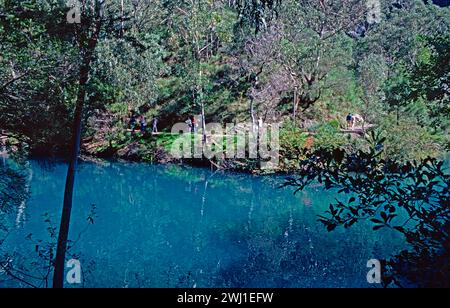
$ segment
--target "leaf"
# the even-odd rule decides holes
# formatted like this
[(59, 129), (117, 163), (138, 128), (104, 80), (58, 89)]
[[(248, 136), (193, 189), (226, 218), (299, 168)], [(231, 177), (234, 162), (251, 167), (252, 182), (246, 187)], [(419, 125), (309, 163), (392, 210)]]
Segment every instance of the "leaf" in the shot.
[(402, 233), (406, 232), (405, 231), (405, 229), (404, 228), (400, 226), (395, 226), (397, 227), (392, 228)]
[(347, 223), (345, 227), (348, 228), (355, 224), (357, 221), (357, 219), (353, 219), (351, 220)]
[(393, 220), (392, 219), (396, 217), (397, 215), (396, 214), (392, 214), (388, 216), (388, 220), (389, 222)]
[(332, 223), (328, 223), (327, 226), (327, 231), (330, 232), (334, 230), (337, 226), (336, 224)]
[(357, 216), (358, 214), (358, 210), (356, 208), (352, 207), (349, 208), (349, 209), (353, 215)]

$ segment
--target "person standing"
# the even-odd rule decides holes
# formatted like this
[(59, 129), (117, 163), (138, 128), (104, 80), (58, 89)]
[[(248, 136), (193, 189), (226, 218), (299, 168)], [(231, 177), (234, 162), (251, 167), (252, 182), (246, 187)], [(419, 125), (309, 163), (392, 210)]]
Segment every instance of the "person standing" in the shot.
[(192, 117), (188, 117), (188, 118), (185, 122), (188, 126), (189, 128), (189, 130), (192, 134), (193, 130), (192, 126), (193, 128), (193, 124), (191, 118)]
[(157, 129), (158, 122), (158, 118), (156, 117), (154, 117), (152, 124), (152, 133), (154, 134), (158, 133), (158, 127)]
[(259, 117), (258, 122), (258, 135), (260, 135), (262, 131), (263, 127), (264, 123), (263, 125), (263, 121), (262, 117)]
[(145, 134), (146, 132), (147, 125), (146, 120), (144, 115), (141, 115), (140, 118), (140, 130), (142, 134)]
[(132, 131), (134, 134), (136, 123), (136, 116), (134, 110), (131, 110), (129, 114), (129, 127)]
[(192, 129), (192, 133), (196, 133), (197, 131), (197, 122), (195, 118), (195, 116), (191, 116)]
[(348, 129), (353, 127), (354, 123), (353, 115), (350, 113), (349, 113), (346, 118), (347, 126)]

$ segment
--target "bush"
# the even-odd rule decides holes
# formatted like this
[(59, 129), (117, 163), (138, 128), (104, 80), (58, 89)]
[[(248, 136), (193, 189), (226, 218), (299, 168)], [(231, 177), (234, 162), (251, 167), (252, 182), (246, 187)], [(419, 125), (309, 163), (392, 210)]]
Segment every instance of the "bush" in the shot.
[(419, 160), (428, 157), (439, 157), (442, 153), (445, 147), (445, 136), (431, 132), (430, 128), (419, 126), (416, 122), (403, 120), (398, 123), (394, 120), (388, 117), (381, 125), (381, 128), (386, 136), (385, 149), (384, 153), (386, 157), (398, 160)]
[(291, 121), (286, 121), (280, 131), (280, 154), (285, 165), (287, 169), (295, 168), (295, 166), (302, 157), (303, 149), (307, 146), (308, 134), (304, 132), (297, 126)]
[(331, 121), (331, 122), (320, 125), (317, 129), (315, 136), (315, 141), (313, 146), (313, 150), (323, 149), (330, 150), (338, 148), (342, 146), (346, 143), (346, 139), (339, 131), (340, 123), (336, 120)]

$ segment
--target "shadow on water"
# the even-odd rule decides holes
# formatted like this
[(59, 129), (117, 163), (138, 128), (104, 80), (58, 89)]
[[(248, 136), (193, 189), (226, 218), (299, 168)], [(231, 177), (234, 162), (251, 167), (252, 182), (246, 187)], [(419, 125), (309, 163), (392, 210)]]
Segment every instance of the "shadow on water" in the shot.
[[(82, 254), (84, 260), (92, 261), (92, 272), (85, 276), (86, 286), (99, 287), (315, 287), (366, 287), (367, 261), (373, 258), (386, 258), (401, 248), (403, 241), (397, 234), (386, 231), (373, 232), (369, 226), (361, 224), (349, 229), (328, 233), (317, 220), (317, 215), (323, 213), (337, 195), (324, 191), (318, 186), (294, 196), (292, 189), (277, 189), (285, 178), (278, 176), (260, 177), (244, 174), (213, 172), (207, 169), (112, 162), (102, 164), (81, 163), (76, 183), (75, 201), (70, 233), (73, 240), (82, 231), (82, 236), (73, 249)], [(61, 212), (66, 165), (60, 162), (45, 163), (40, 160), (30, 162), (33, 176), (30, 181), (31, 196), (23, 214), (25, 218), (20, 226), (16, 227), (4, 245), (11, 252), (32, 256), (34, 247), (23, 239), (28, 235), (45, 240), (48, 236), (42, 216), (46, 212), (57, 223)], [(93, 203), (97, 209), (97, 216), (93, 225), (85, 231), (86, 219)]]

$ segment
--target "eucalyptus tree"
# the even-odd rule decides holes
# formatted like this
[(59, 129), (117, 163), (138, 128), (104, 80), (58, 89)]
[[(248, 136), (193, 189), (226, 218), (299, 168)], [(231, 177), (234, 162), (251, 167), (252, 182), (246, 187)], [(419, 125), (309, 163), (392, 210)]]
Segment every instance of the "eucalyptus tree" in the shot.
[(67, 25), (58, 23), (65, 15), (65, 7), (57, 6), (51, 6), (49, 1), (2, 1), (0, 5), (0, 116), (1, 128), (28, 137), (32, 152), (45, 152), (63, 148), (67, 145), (70, 132), (67, 128), (69, 118), (73, 104), (67, 98), (72, 96), (76, 88), (74, 84), (76, 79), (77, 63), (77, 55), (66, 35)]
[[(408, 109), (415, 108), (413, 101), (407, 98), (411, 93), (412, 86), (410, 82), (411, 71), (420, 64), (423, 51), (427, 44), (426, 38), (445, 36), (449, 30), (450, 21), (449, 8), (441, 8), (421, 0), (406, 1), (384, 0), (380, 2), (380, 22), (365, 26), (364, 35), (358, 39), (357, 44), (356, 56), (359, 61), (365, 58), (367, 54), (376, 54), (383, 57), (386, 64), (386, 81), (383, 87), (385, 98), (383, 102), (387, 111), (395, 114), (399, 123), (402, 113), (409, 117)], [(404, 34), (407, 28), (407, 35)]]
[(305, 110), (318, 101), (326, 88), (333, 85), (327, 84), (329, 75), (334, 71), (345, 70), (352, 64), (352, 55), (353, 41), (348, 33), (352, 31), (366, 19), (368, 8), (365, 1), (358, 0), (332, 1), (310, 0), (291, 1), (287, 0), (282, 3), (280, 11), (280, 17), (283, 35), (280, 41), (279, 60), (292, 80), (294, 97), (293, 101), (292, 116), (294, 120), (297, 116), (298, 106)]
[(268, 28), (271, 22), (278, 17), (280, 6), (283, 0), (231, 0), (229, 2), (232, 7), (236, 8), (239, 12), (239, 20), (241, 24), (248, 24), (254, 28), (256, 33), (264, 30)]
[[(58, 239), (53, 282), (53, 287), (58, 288), (63, 287), (64, 269), (65, 258), (67, 247), (71, 213), (73, 202), (73, 194), (75, 177), (78, 161), (82, 131), (83, 115), (88, 96), (94, 94), (89, 92), (89, 80), (92, 74), (94, 62), (99, 55), (98, 50), (99, 43), (109, 37), (113, 37), (126, 38), (126, 25), (140, 14), (144, 14), (149, 11), (139, 12), (140, 8), (137, 4), (142, 3), (148, 10), (150, 7), (150, 1), (134, 2), (130, 5), (125, 6), (124, 2), (117, 3), (104, 0), (82, 0), (84, 1), (73, 1), (73, 8), (67, 12), (67, 20), (72, 22), (71, 33), (74, 45), (78, 54), (79, 64), (77, 90), (73, 120), (72, 143), (71, 152), (65, 187), (63, 207)], [(134, 43), (139, 44), (139, 39)]]
[[(149, 12), (138, 5), (148, 8), (149, 1), (139, 1), (115, 3), (97, 0), (72, 1), (73, 8), (66, 6), (66, 1), (45, 0), (33, 2), (25, 1), (2, 1), (0, 8), (0, 35), (2, 39), (0, 46), (2, 56), (0, 66), (0, 115), (2, 128), (27, 136), (33, 148), (42, 143), (42, 148), (48, 148), (50, 142), (69, 149), (71, 153), (64, 195), (64, 201), (54, 266), (54, 276), (53, 283), (55, 287), (63, 287), (64, 266), (73, 198), (73, 190), (80, 146), (83, 119), (87, 108), (100, 93), (103, 85), (99, 85), (98, 78), (102, 74), (92, 69), (99, 67), (98, 43), (109, 38), (119, 38), (130, 41), (136, 45), (140, 44), (139, 38), (127, 35), (127, 26), (137, 27), (137, 18)], [(146, 23), (143, 16), (138, 22)]]
[(93, 65), (94, 76), (99, 83), (112, 88), (112, 99), (114, 112), (118, 110), (123, 113), (130, 109), (137, 110), (145, 110), (152, 107), (157, 95), (157, 80), (167, 67), (163, 62), (166, 52), (162, 43), (163, 37), (162, 25), (166, 10), (160, 1), (142, 1), (121, 2), (119, 24), (114, 27), (119, 29), (117, 35), (109, 35), (98, 41), (97, 56)]
[[(233, 99), (235, 83), (232, 79), (228, 65), (231, 61), (230, 48), (234, 36), (233, 29), (237, 21), (236, 12), (228, 5), (227, 1), (214, 1), (194, 0), (192, 1), (172, 1), (166, 5), (167, 14), (165, 18), (168, 25), (165, 38), (166, 69), (158, 82), (160, 84), (158, 102), (161, 106), (160, 113), (164, 113), (164, 117), (172, 116), (169, 121), (185, 119), (187, 115), (201, 114), (201, 127), (204, 128), (206, 117), (211, 116), (220, 116), (214, 109), (222, 109)], [(206, 134), (205, 129), (201, 129)]]
[(384, 98), (384, 94), (383, 90), (384, 84), (387, 78), (387, 73), (388, 69), (383, 56), (378, 54), (371, 54), (366, 55), (358, 64), (357, 73), (357, 79), (361, 89), (360, 99), (363, 101), (362, 115), (365, 120), (373, 123), (374, 120), (378, 118), (382, 109), (382, 102)]
[(247, 80), (249, 84), (249, 88), (247, 94), (249, 101), (249, 109), (252, 122), (253, 130), (256, 131), (256, 122), (257, 112), (264, 118), (277, 116), (277, 107), (280, 97), (280, 93), (288, 91), (292, 84), (291, 80), (285, 72), (277, 60), (279, 53), (280, 29), (275, 25), (271, 25), (270, 27), (254, 35), (247, 37), (242, 55), (239, 59), (242, 70), (248, 75)]
[(420, 41), (420, 37), (426, 36), (445, 35), (449, 30), (450, 20), (448, 8), (440, 8), (430, 3), (420, 0), (405, 1), (391, 0), (380, 0), (380, 13), (379, 22), (365, 25), (364, 30), (364, 35), (359, 38), (359, 49), (358, 53), (363, 54), (372, 53), (383, 54), (390, 69), (390, 75), (394, 74), (398, 64), (399, 65), (413, 66), (416, 62), (419, 49), (423, 44)]

